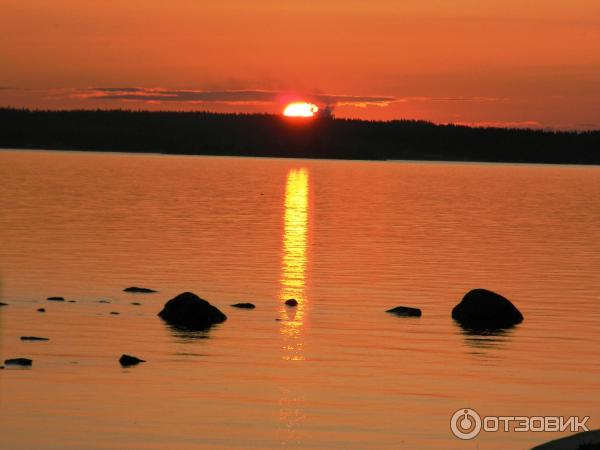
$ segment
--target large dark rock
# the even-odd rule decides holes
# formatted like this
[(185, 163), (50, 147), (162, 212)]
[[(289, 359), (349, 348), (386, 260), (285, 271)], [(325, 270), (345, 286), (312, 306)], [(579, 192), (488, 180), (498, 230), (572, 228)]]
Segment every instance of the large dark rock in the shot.
[(49, 341), (49, 338), (40, 337), (34, 336), (21, 336), (20, 340), (38, 341)]
[(238, 303), (230, 305), (232, 307), (244, 309), (254, 309), (255, 307), (255, 305), (251, 303)]
[(0, 302), (0, 306), (8, 306), (8, 304), (3, 302)]
[(190, 292), (185, 292), (168, 301), (158, 315), (167, 322), (175, 326), (185, 328), (192, 330), (199, 330), (206, 329), (215, 324), (221, 323), (227, 319), (226, 315), (207, 301)]
[(153, 293), (158, 292), (152, 289), (140, 287), (137, 287), (133, 286), (135, 287), (130, 287), (123, 289), (124, 292), (135, 293)]
[(119, 361), (121, 365), (125, 367), (140, 364), (138, 363), (147, 362), (134, 356), (124, 354), (120, 357)]
[(4, 361), (5, 366), (6, 365), (13, 365), (28, 366), (32, 366), (32, 360), (27, 358), (11, 358), (13, 359), (8, 359)]
[(64, 297), (54, 296), (50, 297), (48, 297), (47, 300), (50, 301), (64, 302), (65, 301)]
[(590, 431), (582, 432), (569, 436), (557, 439), (535, 447), (530, 450), (596, 450), (600, 449), (600, 430), (592, 430)]
[(401, 306), (397, 306), (397, 307), (387, 310), (386, 312), (392, 314), (403, 317), (420, 317), (422, 314), (421, 310), (417, 308)]
[(464, 328), (475, 330), (492, 330), (505, 328), (509, 328), (523, 321), (523, 317), (521, 313), (508, 299), (494, 292), (484, 289), (475, 289), (470, 291), (463, 297), (462, 301), (453, 308), (452, 313), (452, 317)]
[(284, 302), (286, 306), (294, 307), (298, 305), (298, 304), (297, 300), (292, 298), (293, 299), (289, 299)]
[(45, 308), (39, 308), (35, 311), (40, 312), (44, 312), (46, 311)]

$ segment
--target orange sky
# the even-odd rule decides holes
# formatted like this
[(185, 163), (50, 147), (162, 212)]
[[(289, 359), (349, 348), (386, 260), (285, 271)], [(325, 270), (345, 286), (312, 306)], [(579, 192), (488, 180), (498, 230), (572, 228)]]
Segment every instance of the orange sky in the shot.
[(460, 123), (535, 126), (562, 128), (600, 128), (600, 0), (339, 0), (302, 1), (264, 0), (0, 0), (0, 105), (57, 108), (199, 109), (217, 111), (280, 112), (285, 101), (303, 98), (334, 104), (336, 116), (376, 119), (411, 118)]

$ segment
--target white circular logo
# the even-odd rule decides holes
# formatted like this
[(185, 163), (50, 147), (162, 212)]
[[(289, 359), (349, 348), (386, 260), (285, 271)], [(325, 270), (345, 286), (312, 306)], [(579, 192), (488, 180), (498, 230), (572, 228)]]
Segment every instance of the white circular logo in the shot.
[(455, 412), (452, 417), (450, 423), (452, 433), (458, 438), (464, 440), (469, 440), (475, 438), (479, 433), (481, 429), (482, 423), (480, 416), (474, 409), (464, 408)]

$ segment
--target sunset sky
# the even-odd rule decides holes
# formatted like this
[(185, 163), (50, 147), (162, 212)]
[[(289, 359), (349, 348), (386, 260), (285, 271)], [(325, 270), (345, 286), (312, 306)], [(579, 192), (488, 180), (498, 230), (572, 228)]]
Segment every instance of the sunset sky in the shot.
[(0, 0), (0, 106), (43, 108), (105, 108), (203, 110), (226, 112), (281, 112), (285, 104), (296, 99), (335, 106), (335, 116), (383, 120), (409, 118), (466, 124), (587, 129), (600, 127), (600, 0), (341, 0), (301, 1), (265, 0)]

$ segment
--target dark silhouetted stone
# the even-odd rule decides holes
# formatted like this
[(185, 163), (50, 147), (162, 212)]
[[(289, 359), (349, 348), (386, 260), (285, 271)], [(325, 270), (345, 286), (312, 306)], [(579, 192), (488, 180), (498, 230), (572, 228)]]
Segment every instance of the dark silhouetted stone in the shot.
[(70, 300), (67, 302), (72, 303), (76, 303), (76, 301), (74, 300)]
[(40, 337), (34, 336), (21, 336), (20, 338), (21, 340), (38, 341), (49, 341), (49, 338)]
[(44, 312), (46, 311), (45, 308), (38, 308), (36, 311), (40, 312)]
[(14, 358), (12, 359), (8, 359), (4, 361), (5, 366), (6, 365), (13, 365), (28, 366), (32, 366), (32, 360), (27, 358)]
[(0, 306), (8, 306), (8, 304), (3, 302), (0, 302)]
[(138, 306), (139, 306), (142, 304), (138, 302), (132, 302), (131, 305)]
[(294, 307), (298, 305), (298, 303), (296, 299), (289, 299), (285, 301), (285, 305), (289, 306)]
[(523, 317), (519, 310), (506, 298), (494, 292), (484, 289), (474, 289), (469, 292), (463, 297), (462, 301), (453, 308), (452, 313), (452, 317), (464, 328), (474, 330), (492, 330), (496, 329), (509, 328), (523, 321)]
[(399, 306), (396, 307), (388, 310), (386, 312), (397, 316), (406, 317), (421, 317), (422, 313), (420, 309), (411, 307)]
[(600, 450), (600, 429), (594, 430), (582, 432), (565, 437), (559, 438), (533, 448), (530, 450)]
[(168, 301), (163, 308), (158, 314), (162, 319), (174, 326), (186, 328), (192, 330), (200, 330), (208, 328), (213, 325), (225, 321), (227, 318), (225, 314), (205, 300), (190, 292), (185, 292)]
[(50, 301), (64, 302), (66, 300), (62, 297), (54, 296), (52, 297), (48, 297), (47, 300)]
[(120, 313), (116, 311), (111, 311), (110, 314), (113, 315), (119, 315)]
[(236, 308), (247, 309), (254, 309), (255, 307), (255, 305), (251, 303), (237, 303), (235, 304), (229, 305)]
[(133, 286), (135, 287), (130, 287), (126, 288), (123, 290), (124, 292), (135, 293), (154, 293), (158, 292), (152, 289), (140, 287), (137, 287)]
[(122, 366), (129, 366), (136, 365), (143, 362), (147, 362), (134, 356), (124, 354), (120, 357), (119, 361)]
[(107, 300), (106, 300), (99, 300), (98, 303), (100, 303), (107, 304), (111, 302)]
[(0, 370), (5, 368), (4, 367), (3, 364), (1, 367), (0, 365)]

